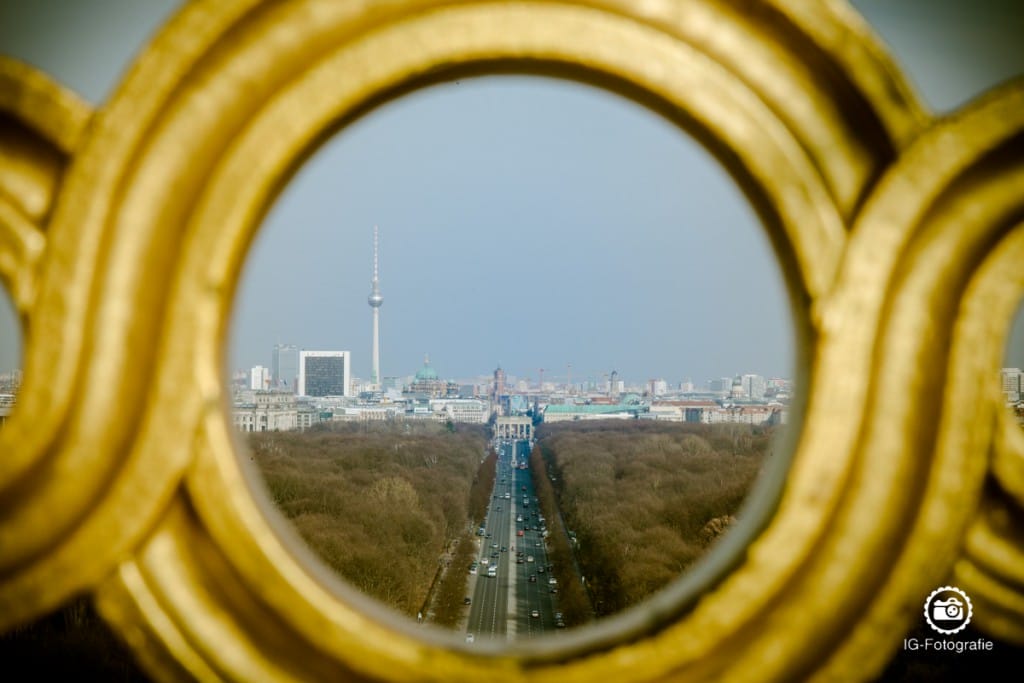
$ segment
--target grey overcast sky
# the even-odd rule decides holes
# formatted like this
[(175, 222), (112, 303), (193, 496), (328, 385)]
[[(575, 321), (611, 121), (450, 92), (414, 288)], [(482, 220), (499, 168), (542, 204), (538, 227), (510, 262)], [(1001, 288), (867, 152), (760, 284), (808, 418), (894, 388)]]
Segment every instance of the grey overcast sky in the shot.
[[(310, 349), (351, 349), (355, 375), (369, 375), (371, 242), (373, 224), (381, 229), (382, 373), (386, 376), (414, 373), (426, 353), (442, 377), (463, 378), (490, 372), (500, 363), (512, 376), (559, 379), (597, 379), (614, 369), (627, 381), (661, 377), (673, 383), (750, 372), (789, 377), (793, 371), (791, 323), (778, 268), (753, 213), (730, 179), (702, 149), (665, 121), (630, 102), (582, 85), (524, 77), (491, 77), (434, 87), (385, 105), (342, 131), (310, 159), (271, 209), (244, 272), (226, 356), (229, 369), (270, 363), (271, 347), (279, 341)], [(1024, 72), (1024, 4), (1015, 0), (859, 0), (854, 3), (887, 43), (927, 103), (939, 111), (951, 110), (996, 83)], [(169, 0), (0, 0), (0, 51), (39, 66), (95, 104), (106, 99), (132, 58), (180, 3)], [(0, 295), (0, 373), (17, 365), (20, 347), (9, 302)], [(1024, 329), (1020, 329), (1010, 363), (1024, 366)]]

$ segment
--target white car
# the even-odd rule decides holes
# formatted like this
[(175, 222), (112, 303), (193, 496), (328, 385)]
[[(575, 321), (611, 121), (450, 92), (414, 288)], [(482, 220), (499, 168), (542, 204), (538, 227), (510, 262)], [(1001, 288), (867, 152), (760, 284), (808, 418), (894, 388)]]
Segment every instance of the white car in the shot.
[(474, 643), (475, 640), (474, 635), (475, 634), (469, 633), (466, 636), (466, 642), (469, 643)]

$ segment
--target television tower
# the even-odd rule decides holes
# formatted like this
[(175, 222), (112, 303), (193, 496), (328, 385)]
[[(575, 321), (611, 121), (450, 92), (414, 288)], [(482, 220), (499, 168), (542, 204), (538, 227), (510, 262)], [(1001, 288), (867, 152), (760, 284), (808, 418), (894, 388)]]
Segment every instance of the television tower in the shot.
[(379, 283), (378, 238), (378, 228), (375, 224), (373, 234), (373, 275), (371, 283), (371, 292), (368, 298), (368, 303), (373, 312), (372, 323), (372, 356), (371, 383), (376, 391), (381, 388), (380, 365), (379, 316), (379, 310), (383, 302), (383, 298), (380, 292)]

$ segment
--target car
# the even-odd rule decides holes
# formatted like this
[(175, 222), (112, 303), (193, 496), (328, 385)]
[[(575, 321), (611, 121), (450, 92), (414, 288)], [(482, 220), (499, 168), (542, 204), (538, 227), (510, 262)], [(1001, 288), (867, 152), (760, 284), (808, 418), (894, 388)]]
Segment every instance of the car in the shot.
[(502, 546), (500, 549), (501, 552), (507, 552), (507, 548), (506, 546)]
[(467, 643), (474, 643), (475, 640), (474, 635), (475, 634), (469, 633), (466, 635), (466, 639), (465, 639)]
[(498, 543), (495, 542), (491, 544), (492, 549), (493, 548), (496, 549), (499, 547)]
[(531, 555), (527, 557), (527, 562), (534, 562), (534, 557)]
[(486, 538), (490, 538), (492, 537), (492, 533), (488, 532), (485, 535)]
[(528, 581), (531, 582), (537, 582), (537, 578), (535, 574), (531, 574), (530, 576), (529, 574)]
[(523, 537), (524, 535), (524, 531), (522, 530), (518, 530), (517, 535), (519, 537)]
[(538, 573), (542, 573), (541, 574), (545, 573), (546, 570), (544, 566), (539, 566), (538, 569)]
[(552, 576), (552, 577), (549, 578), (548, 583), (551, 585), (555, 585), (558, 583), (557, 582), (556, 578)]
[(549, 593), (554, 594), (556, 594), (558, 591), (557, 587), (553, 586), (552, 585), (549, 589)]
[(472, 601), (471, 597), (467, 596), (464, 599), (464, 603), (465, 605), (469, 605), (473, 602)]
[(540, 616), (539, 610), (535, 609), (531, 611), (531, 617), (534, 618), (539, 618)]
[(564, 628), (566, 627), (564, 621), (560, 620), (556, 621), (556, 628)]
[(556, 611), (554, 614), (555, 620), (560, 621), (564, 619), (564, 615), (560, 611)]

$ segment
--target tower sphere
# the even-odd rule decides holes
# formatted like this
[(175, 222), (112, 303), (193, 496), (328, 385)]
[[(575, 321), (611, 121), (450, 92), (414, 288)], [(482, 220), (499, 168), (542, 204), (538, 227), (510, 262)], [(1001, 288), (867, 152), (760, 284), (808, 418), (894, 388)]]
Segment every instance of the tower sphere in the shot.
[(378, 292), (372, 292), (368, 297), (368, 304), (372, 307), (377, 308), (382, 306), (383, 300), (382, 295)]

